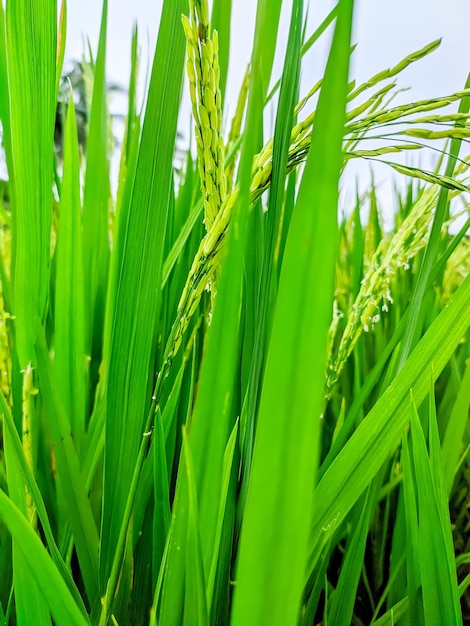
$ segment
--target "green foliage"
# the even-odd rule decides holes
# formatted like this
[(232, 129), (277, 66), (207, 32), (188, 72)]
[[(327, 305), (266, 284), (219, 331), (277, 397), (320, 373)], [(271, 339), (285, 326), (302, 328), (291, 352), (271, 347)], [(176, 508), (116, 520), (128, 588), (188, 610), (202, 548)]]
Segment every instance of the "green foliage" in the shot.
[[(125, 135), (120, 148), (117, 190), (110, 183), (112, 143), (105, 74), (108, 3), (104, 0), (96, 59), (90, 59), (77, 95), (71, 83), (65, 97), (60, 79), (65, 48), (66, 4), (59, 15), (54, 0), (10, 0), (0, 7), (0, 114), (8, 175), (0, 200), (0, 624), (147, 624), (169, 626), (364, 624), (462, 624), (468, 601), (470, 451), (470, 271), (469, 216), (457, 232), (452, 217), (457, 206), (468, 214), (468, 154), (470, 83), (458, 93), (395, 106), (398, 74), (439, 47), (436, 40), (357, 86), (349, 75), (354, 0), (341, 0), (313, 33), (304, 33), (305, 1), (292, 1), (290, 30), (281, 77), (272, 75), (282, 1), (258, 2), (252, 55), (232, 124), (225, 128), (232, 2), (199, 0), (165, 0), (145, 108), (137, 113), (138, 32), (133, 33)], [(395, 225), (386, 231), (374, 182), (348, 206), (340, 194), (343, 170), (356, 158), (382, 162), (411, 181), (403, 198), (397, 190)], [(187, 151), (181, 170), (173, 167), (185, 67), (189, 81), (197, 156)], [(298, 94), (304, 53), (329, 31), (333, 35), (324, 77), (306, 94)], [(430, 172), (404, 161), (408, 151), (441, 149), (445, 163)], [(63, 146), (53, 152), (57, 101), (64, 103)], [(78, 131), (74, 102), (79, 102), (86, 127)], [(276, 111), (272, 130), (265, 125), (267, 103)]]

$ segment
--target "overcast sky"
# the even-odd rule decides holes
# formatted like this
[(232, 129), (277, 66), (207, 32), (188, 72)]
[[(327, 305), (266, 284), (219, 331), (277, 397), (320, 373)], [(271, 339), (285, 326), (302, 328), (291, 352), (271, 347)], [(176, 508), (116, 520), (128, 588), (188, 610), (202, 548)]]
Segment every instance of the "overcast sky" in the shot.
[[(355, 0), (355, 23), (353, 39), (357, 46), (352, 62), (351, 77), (361, 82), (377, 72), (393, 65), (409, 53), (442, 36), (442, 46), (429, 57), (408, 69), (400, 78), (400, 86), (412, 88), (403, 97), (410, 100), (447, 94), (463, 88), (470, 66), (470, 40), (468, 34), (470, 19), (470, 0)], [(142, 58), (141, 85), (143, 80), (146, 64), (151, 62), (158, 29), (162, 0), (109, 0), (107, 63), (108, 80), (126, 85), (128, 80), (131, 36), (133, 24), (138, 23)], [(228, 103), (233, 109), (251, 49), (256, 4), (255, 0), (232, 0), (232, 47), (227, 96)], [(101, 3), (97, 0), (68, 0), (68, 13), (67, 58), (80, 58), (84, 49), (83, 43), (85, 35), (90, 39), (92, 50), (96, 50), (100, 23)], [(321, 72), (329, 37), (325, 37), (321, 45), (313, 48), (305, 60), (302, 71), (302, 88), (304, 92), (315, 83)], [(305, 0), (309, 14), (308, 35), (312, 32), (333, 6), (334, 0)], [(275, 64), (275, 75), (281, 72), (285, 42), (288, 30), (291, 0), (285, 0), (281, 21), (280, 45)]]

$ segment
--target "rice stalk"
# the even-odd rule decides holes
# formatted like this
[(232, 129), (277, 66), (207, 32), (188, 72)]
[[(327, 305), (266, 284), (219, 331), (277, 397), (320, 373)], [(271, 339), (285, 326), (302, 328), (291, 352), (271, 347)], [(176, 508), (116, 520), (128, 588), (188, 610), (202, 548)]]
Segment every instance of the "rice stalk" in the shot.
[[(326, 384), (327, 394), (330, 394), (357, 342), (362, 333), (372, 331), (374, 327), (388, 311), (393, 302), (391, 291), (392, 281), (400, 270), (408, 270), (412, 261), (425, 246), (428, 240), (430, 226), (442, 183), (442, 176), (438, 184), (433, 177), (433, 185), (425, 188), (415, 203), (412, 209), (390, 241), (383, 239), (376, 250), (363, 277), (358, 295), (352, 305), (336, 356), (331, 360), (328, 368)], [(461, 176), (469, 166), (461, 165), (458, 172)], [(458, 192), (459, 182), (452, 179), (453, 189)], [(466, 185), (461, 185), (462, 189), (467, 189)]]
[(468, 238), (464, 238), (449, 259), (445, 267), (442, 287), (439, 289), (442, 305), (445, 305), (466, 276), (470, 273), (470, 242)]
[(211, 229), (215, 219), (227, 196), (227, 185), (225, 173), (225, 150), (222, 134), (222, 101), (220, 87), (220, 71), (218, 55), (218, 34), (216, 30), (211, 31), (208, 15), (208, 7), (207, 0), (190, 0), (190, 17), (181, 16), (187, 44), (187, 55), (186, 68), (189, 84), (192, 110), (195, 123), (199, 173), (204, 207), (204, 222), (207, 232)]
[[(33, 379), (34, 373), (31, 364), (28, 364), (27, 368), (22, 372), (23, 376), (22, 395), (22, 441), (25, 459), (32, 473), (34, 473), (33, 446), (33, 437), (32, 432), (35, 407), (35, 397), (38, 393), (38, 389), (35, 388)], [(27, 516), (30, 524), (34, 527), (36, 526), (36, 508), (30, 492), (25, 484), (25, 495)]]
[[(17, 299), (34, 286), (35, 273), (9, 272), (16, 224), (15, 189), (30, 181), (11, 167), (0, 185), (0, 352), (0, 486), (0, 623), (147, 624), (210, 624), (280, 624), (295, 571), (297, 598), (288, 622), (306, 626), (320, 622), (383, 623), (397, 605), (414, 622), (407, 567), (426, 568), (426, 558), (409, 552), (397, 502), (406, 471), (400, 453), (403, 427), (408, 430), (410, 386), (421, 416), (431, 419), (429, 466), (432, 482), (439, 481), (437, 428), (452, 449), (445, 471), (449, 497), (441, 498), (447, 537), (452, 523), (454, 541), (443, 568), (454, 574), (463, 562), (468, 522), (468, 354), (470, 250), (467, 221), (454, 236), (446, 205), (437, 229), (430, 227), (441, 186), (468, 211), (469, 163), (463, 155), (454, 172), (429, 171), (404, 161), (405, 154), (431, 148), (443, 156), (442, 138), (468, 142), (470, 115), (444, 109), (470, 96), (470, 90), (396, 106), (397, 74), (438, 47), (435, 41), (359, 86), (348, 80), (344, 65), (351, 52), (349, 35), (342, 46), (343, 71), (329, 71), (293, 107), (299, 89), (292, 68), (300, 69), (300, 56), (353, 0), (342, 0), (302, 47), (302, 0), (295, 0), (295, 36), (289, 36), (290, 61), (269, 95), (248, 88), (265, 78), (265, 58), (275, 54), (278, 1), (260, 4), (256, 49), (244, 79), (231, 125), (223, 129), (223, 105), (232, 0), (188, 0), (165, 0), (145, 117), (136, 111), (137, 35), (133, 39), (131, 88), (116, 202), (109, 193), (102, 220), (90, 212), (89, 235), (101, 224), (113, 263), (103, 266), (101, 311), (107, 319), (103, 333), (93, 320), (86, 392), (80, 393), (84, 354), (76, 322), (84, 323), (77, 302), (88, 290), (59, 251), (77, 246), (76, 268), (82, 268), (80, 169), (95, 172), (92, 146), (101, 138), (102, 165), (109, 164), (109, 115), (87, 129), (88, 149), (74, 152), (77, 231), (67, 228), (66, 158), (58, 151), (54, 168), (40, 160), (60, 201), (47, 201), (52, 224), (42, 246), (50, 254), (52, 272), (44, 279), (49, 310), (34, 329), (33, 357), (19, 361)], [(383, 228), (373, 181), (365, 196), (357, 198), (353, 216), (337, 224), (338, 178), (348, 163), (357, 158), (384, 163), (393, 171), (422, 182), (396, 198), (399, 207), (392, 233)], [(198, 162), (189, 153), (184, 181), (174, 177), (174, 145), (185, 60), (192, 103)], [(424, 305), (409, 313), (410, 291), (422, 281), (418, 270), (431, 229), (440, 243)], [(263, 109), (280, 85), (289, 98), (278, 98), (275, 135), (283, 140), (257, 144)], [(389, 360), (406, 334), (411, 316), (422, 338), (397, 377)], [(89, 109), (99, 82), (104, 102), (106, 84), (92, 62), (85, 66), (81, 89)], [(3, 104), (10, 96), (2, 68), (2, 36), (0, 31), (0, 114), (7, 151), (9, 123)], [(292, 567), (300, 526), (311, 538)], [(29, 131), (30, 116), (17, 96), (14, 113)], [(71, 417), (86, 395), (82, 424), (77, 430)], [(423, 496), (419, 518), (437, 521)], [(380, 502), (360, 497), (372, 482)], [(367, 225), (359, 217), (368, 198), (370, 209)], [(34, 239), (38, 231), (28, 222), (24, 233)], [(21, 91), (34, 91), (34, 83), (21, 80)], [(247, 211), (256, 201), (262, 209), (248, 218)], [(413, 485), (417, 454), (414, 458), (407, 486)], [(246, 156), (240, 170), (238, 152), (243, 145)], [(243, 485), (257, 485), (250, 500)], [(154, 371), (158, 372), (152, 397), (149, 388)], [(267, 593), (275, 579), (281, 593)], [(460, 584), (460, 594), (469, 586), (468, 575)]]
[[(214, 220), (211, 228), (202, 240), (195, 256), (179, 302), (175, 321), (167, 343), (163, 361), (164, 369), (177, 353), (184, 333), (206, 287), (213, 278), (222, 256), (226, 233), (230, 221), (231, 211), (239, 192), (236, 185), (231, 193), (226, 197)], [(398, 107), (387, 113), (380, 112), (372, 114), (354, 123), (348, 124), (345, 142), (345, 163), (352, 158), (376, 158), (389, 153), (398, 153), (420, 149), (420, 145), (405, 143), (400, 145), (386, 146), (372, 150), (347, 150), (357, 139), (358, 135), (366, 130), (372, 130), (375, 124), (380, 125), (387, 121), (400, 119), (400, 116), (415, 114), (449, 104), (467, 95), (467, 90), (454, 95), (443, 98), (422, 101)], [(300, 166), (308, 154), (315, 115), (315, 111), (293, 127), (289, 151), (287, 170), (289, 172)], [(272, 153), (273, 143), (271, 138), (265, 145), (259, 154), (254, 158), (250, 191), (252, 206), (269, 187), (272, 170)], [(468, 191), (467, 185), (443, 175), (389, 161), (381, 160), (400, 173), (457, 191)], [(448, 128), (436, 137), (453, 136), (456, 128)], [(380, 101), (383, 95), (382, 89), (375, 95)], [(401, 230), (399, 235), (405, 238), (410, 234)], [(299, 102), (298, 111), (305, 103), (305, 99)], [(410, 249), (409, 253), (414, 255), (419, 251)], [(433, 199), (437, 191), (437, 187), (433, 192)], [(429, 208), (431, 199), (425, 205)], [(418, 207), (418, 212), (425, 209)], [(376, 314), (367, 317), (375, 318)], [(450, 121), (455, 121), (452, 115)], [(423, 228), (429, 224), (428, 220)]]
[[(236, 149), (236, 145), (240, 138), (241, 134), (243, 120), (246, 109), (248, 97), (248, 91), (250, 75), (250, 68), (248, 67), (245, 73), (240, 91), (234, 116), (233, 116), (227, 143), (227, 154)], [(234, 157), (226, 169), (227, 191), (229, 194), (233, 191), (236, 166), (236, 161)]]
[(9, 405), (12, 406), (11, 383), (12, 370), (11, 361), (11, 353), (10, 340), (8, 332), (8, 322), (11, 318), (11, 316), (5, 309), (5, 305), (3, 295), (3, 286), (0, 280), (0, 389)]
[(382, 71), (376, 74), (367, 81), (354, 90), (350, 95), (350, 99), (354, 99), (365, 91), (377, 85), (378, 83), (396, 76), (412, 64), (422, 59), (434, 51), (440, 46), (441, 40), (438, 39), (413, 52), (408, 55), (397, 64), (391, 68)]

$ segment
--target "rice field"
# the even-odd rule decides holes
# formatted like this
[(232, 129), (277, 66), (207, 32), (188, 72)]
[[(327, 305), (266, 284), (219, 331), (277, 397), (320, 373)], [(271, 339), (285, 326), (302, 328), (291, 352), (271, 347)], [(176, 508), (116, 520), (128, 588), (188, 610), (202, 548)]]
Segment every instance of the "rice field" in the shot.
[[(124, 138), (115, 143), (105, 74), (108, 0), (104, 0), (100, 35), (78, 68), (78, 80), (62, 79), (67, 27), (66, 0), (10, 0), (0, 3), (0, 116), (7, 173), (0, 195), (0, 625), (303, 626), (448, 626), (470, 624), (470, 291), (469, 136), (470, 80), (457, 92), (398, 104), (394, 98), (404, 86), (401, 73), (439, 48), (439, 40), (390, 61), (390, 66), (361, 84), (351, 74), (353, 0), (341, 0), (314, 32), (304, 30), (308, 2), (293, 0), (282, 75), (272, 75), (282, 1), (258, 2), (253, 49), (232, 120), (225, 97), (229, 61), (231, 1), (164, 0), (145, 106), (138, 104), (139, 38), (135, 29), (129, 52), (131, 60)], [(376, 183), (354, 197), (339, 194), (349, 163), (358, 160), (383, 163), (406, 183), (395, 193), (393, 227), (387, 228)], [(327, 35), (332, 43), (323, 78), (304, 93), (299, 86), (303, 56)], [(177, 133), (183, 84), (190, 92), (193, 126), (190, 148), (182, 156)], [(435, 169), (420, 168), (420, 155), (437, 154)], [(116, 185), (109, 172), (117, 150), (120, 161)], [(265, 107), (276, 110), (272, 128), (266, 130)]]

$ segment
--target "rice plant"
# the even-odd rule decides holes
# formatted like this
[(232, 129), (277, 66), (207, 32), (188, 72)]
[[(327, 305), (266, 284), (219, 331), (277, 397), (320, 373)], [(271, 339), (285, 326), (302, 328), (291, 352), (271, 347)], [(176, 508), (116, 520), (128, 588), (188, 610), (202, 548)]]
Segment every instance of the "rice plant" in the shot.
[[(8, 179), (2, 183), (0, 219), (0, 624), (203, 626), (426, 625), (462, 625), (470, 615), (470, 427), (470, 293), (469, 192), (470, 80), (457, 92), (397, 105), (401, 71), (435, 51), (439, 40), (407, 55), (360, 85), (349, 72), (354, 0), (341, 0), (313, 33), (305, 32), (306, 2), (293, 0), (282, 75), (272, 75), (282, 1), (258, 2), (253, 49), (233, 119), (227, 119), (226, 86), (229, 60), (231, 1), (164, 0), (145, 106), (138, 107), (138, 33), (131, 42), (127, 116), (123, 141), (115, 147), (107, 102), (106, 55), (108, 1), (104, 0), (99, 40), (77, 94), (61, 80), (68, 17), (64, 0), (59, 15), (56, 0), (9, 0), (0, 4), (0, 115)], [(341, 192), (343, 173), (353, 158), (380, 162), (408, 181), (404, 192), (396, 191), (394, 227), (386, 229), (375, 182), (350, 205)], [(323, 78), (305, 94), (299, 89), (303, 57), (327, 31), (333, 36)], [(187, 80), (192, 104), (193, 136), (181, 169), (174, 168), (182, 83)], [(405, 156), (421, 152), (438, 154), (435, 169), (423, 169)], [(120, 151), (118, 185), (111, 183), (110, 164), (116, 149)], [(266, 127), (264, 111), (276, 101), (273, 128)], [(58, 103), (66, 103), (59, 141), (56, 124)]]

